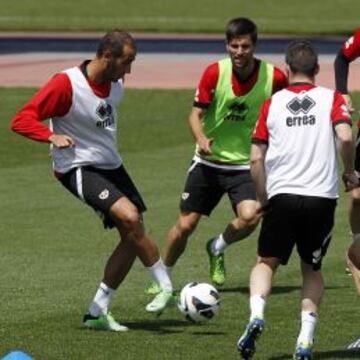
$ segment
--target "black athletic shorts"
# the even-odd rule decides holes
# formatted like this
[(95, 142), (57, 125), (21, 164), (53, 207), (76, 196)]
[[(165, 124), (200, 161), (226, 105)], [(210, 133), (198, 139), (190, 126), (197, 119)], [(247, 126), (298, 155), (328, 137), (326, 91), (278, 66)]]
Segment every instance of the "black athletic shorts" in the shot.
[(355, 165), (355, 169), (358, 174), (359, 177), (360, 173), (360, 129), (358, 129), (358, 132), (356, 142), (356, 148)]
[(115, 224), (109, 214), (110, 209), (117, 200), (123, 196), (125, 196), (138, 208), (139, 212), (144, 212), (146, 208), (141, 196), (135, 186), (123, 165), (116, 169), (106, 170), (89, 166), (72, 169), (59, 178), (60, 181), (68, 190), (95, 210), (102, 219), (105, 228), (112, 228)]
[(298, 252), (302, 260), (307, 264), (312, 265), (314, 270), (320, 270), (322, 259), (325, 255), (331, 239), (331, 233), (334, 222), (334, 214), (337, 202), (336, 199), (332, 199), (317, 197), (288, 194), (280, 194), (271, 198), (266, 208), (260, 232), (258, 243), (258, 255), (262, 257), (277, 257), (283, 265), (287, 264), (295, 244)]
[(181, 212), (195, 212), (209, 216), (221, 199), (224, 194), (227, 193), (233, 209), (236, 215), (236, 207), (242, 200), (256, 200), (256, 195), (254, 185), (249, 170), (228, 170), (216, 168), (200, 163), (193, 161), (188, 171), (188, 174), (184, 190), (181, 196), (180, 205)]

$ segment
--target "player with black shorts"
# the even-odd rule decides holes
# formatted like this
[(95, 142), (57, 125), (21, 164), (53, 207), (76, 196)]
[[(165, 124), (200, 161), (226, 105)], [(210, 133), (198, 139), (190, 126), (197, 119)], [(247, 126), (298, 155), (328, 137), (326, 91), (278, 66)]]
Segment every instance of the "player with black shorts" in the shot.
[[(207, 67), (201, 78), (188, 121), (196, 143), (195, 153), (188, 171), (186, 182), (180, 201), (180, 213), (176, 222), (167, 233), (164, 254), (164, 263), (170, 273), (185, 249), (189, 237), (193, 232), (203, 215), (209, 216), (224, 194), (228, 195), (235, 216), (225, 227), (224, 231), (207, 241), (206, 248), (209, 259), (210, 277), (215, 286), (222, 286), (226, 279), (224, 252), (228, 245), (246, 238), (255, 228), (259, 220), (255, 190), (250, 175), (250, 157), (251, 137), (261, 104), (269, 96), (287, 85), (287, 79), (281, 70), (262, 60), (254, 57), (257, 41), (257, 26), (248, 18), (235, 18), (228, 23), (226, 29), (226, 46), (229, 56)], [(159, 291), (155, 283), (148, 288), (149, 294)]]
[(314, 196), (307, 196), (292, 194), (277, 194), (270, 198), (267, 204), (266, 211), (260, 232), (258, 248), (258, 255), (263, 258), (270, 257), (279, 259), (282, 265), (286, 265), (291, 255), (294, 246), (296, 245), (300, 258), (307, 264), (311, 264), (314, 270), (320, 270), (322, 259), (325, 255), (331, 239), (331, 233), (334, 223), (334, 213), (337, 201), (333, 198), (329, 198)]
[(79, 167), (72, 169), (59, 178), (60, 182), (72, 193), (94, 209), (102, 219), (105, 228), (113, 228), (116, 224), (110, 215), (110, 210), (113, 204), (119, 199), (124, 196), (128, 198), (136, 207), (140, 213), (146, 212), (146, 207), (141, 196), (132, 180), (126, 171), (123, 165), (115, 169), (102, 169), (90, 166)]
[[(14, 131), (31, 139), (50, 143), (55, 175), (66, 188), (77, 197), (90, 206), (102, 217), (105, 227), (117, 229), (120, 235), (120, 241), (109, 258), (104, 271), (104, 276), (86, 315), (82, 318), (85, 326), (94, 329), (116, 331), (127, 331), (127, 327), (118, 323), (108, 310), (114, 293), (126, 276), (137, 255), (155, 280), (160, 284), (161, 292), (145, 307), (148, 312), (161, 312), (172, 299), (172, 284), (162, 263), (156, 243), (145, 232), (142, 215), (146, 208), (142, 198), (124, 167), (117, 145), (117, 107), (122, 97), (124, 89), (124, 76), (129, 73), (136, 54), (136, 45), (130, 34), (121, 30), (113, 30), (105, 35), (100, 41), (96, 55), (93, 60), (84, 61), (81, 65), (66, 70), (54, 76), (14, 117), (11, 124)], [(51, 118), (51, 127), (47, 126), (41, 121)]]
[(249, 171), (233, 170), (217, 168), (205, 165), (197, 161), (193, 161), (188, 171), (188, 175), (180, 203), (180, 208), (182, 212), (189, 212), (194, 211), (209, 216), (224, 195), (227, 193), (235, 215), (237, 205), (246, 199), (256, 200), (256, 196), (254, 186)]
[(243, 359), (249, 359), (255, 353), (255, 342), (264, 328), (264, 312), (267, 298), (270, 293), (274, 274), (280, 264), (286, 265), (295, 245), (300, 258), (303, 281), (301, 293), (301, 328), (297, 340), (293, 360), (312, 359), (312, 349), (319, 308), (324, 287), (321, 269), (323, 259), (330, 243), (338, 192), (337, 168), (335, 136), (339, 144), (339, 151), (344, 167), (343, 179), (347, 190), (354, 188), (358, 182), (353, 166), (354, 150), (351, 127), (351, 117), (341, 93), (314, 85), (315, 77), (319, 69), (317, 55), (310, 42), (301, 39), (291, 42), (286, 52), (286, 65), (289, 76), (289, 86), (275, 94), (263, 104), (252, 139), (251, 160), (251, 172), (264, 215), (258, 242), (258, 260), (250, 275), (250, 320), (238, 343), (238, 349)]

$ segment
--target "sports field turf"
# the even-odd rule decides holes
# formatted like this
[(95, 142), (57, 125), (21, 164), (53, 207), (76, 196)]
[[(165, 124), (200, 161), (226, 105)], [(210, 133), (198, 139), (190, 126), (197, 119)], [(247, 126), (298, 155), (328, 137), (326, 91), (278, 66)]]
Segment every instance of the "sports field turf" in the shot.
[[(92, 211), (61, 188), (52, 175), (47, 146), (26, 140), (8, 130), (9, 119), (35, 90), (29, 89), (0, 89), (1, 120), (0, 125), (0, 170), (1, 288), (0, 355), (14, 349), (22, 349), (40, 360), (89, 359), (174, 360), (237, 359), (236, 342), (248, 319), (248, 277), (250, 269), (255, 260), (256, 235), (239, 244), (232, 246), (227, 253), (228, 280), (221, 292), (221, 312), (216, 318), (204, 325), (193, 325), (185, 321), (176, 309), (170, 309), (158, 319), (146, 313), (144, 307), (150, 298), (143, 293), (149, 277), (138, 261), (116, 296), (112, 308), (114, 315), (130, 327), (131, 331), (125, 334), (90, 331), (82, 328), (81, 319), (98, 285), (107, 256), (116, 243), (116, 232), (104, 232), (100, 221)], [(185, 120), (192, 102), (192, 91), (150, 91), (128, 90), (120, 112), (120, 142), (126, 165), (143, 194), (149, 209), (145, 219), (148, 231), (161, 243), (167, 230), (176, 218), (178, 199), (193, 149), (192, 142)], [(342, 190), (332, 245), (325, 261), (324, 271), (326, 288), (316, 340), (315, 359), (352, 359), (343, 350), (346, 344), (360, 334), (360, 300), (355, 294), (351, 278), (345, 274), (344, 254), (349, 241), (349, 230), (345, 215), (345, 196)], [(268, 307), (266, 329), (260, 341), (256, 359), (264, 360), (287, 359), (291, 357), (299, 326), (299, 291), (300, 283), (297, 255), (293, 257), (288, 267), (280, 269)], [(189, 247), (174, 272), (174, 282), (177, 289), (192, 280), (208, 281), (205, 242), (209, 237), (221, 231), (232, 215), (226, 198), (217, 209), (210, 220), (203, 221), (189, 243)], [(355, 104), (360, 108), (360, 93), (355, 98)]]
[(102, 31), (116, 27), (125, 28), (132, 31), (193, 32), (218, 32), (223, 33), (226, 22), (231, 18), (239, 16), (245, 16), (253, 18), (258, 25), (260, 33), (325, 34), (349, 33), (359, 25), (360, 2), (356, 0), (331, 0), (323, 1), (303, 0), (299, 2), (284, 0), (269, 1), (265, 0), (248, 1), (232, 0), (221, 1), (213, 0), (184, 1), (158, 0), (150, 2), (143, 0), (92, 0), (82, 1), (64, 0), (60, 1), (50, 0), (23, 0), (19, 1), (7, 0), (1, 0), (0, 29), (5, 31), (14, 30), (87, 31), (91, 30)]

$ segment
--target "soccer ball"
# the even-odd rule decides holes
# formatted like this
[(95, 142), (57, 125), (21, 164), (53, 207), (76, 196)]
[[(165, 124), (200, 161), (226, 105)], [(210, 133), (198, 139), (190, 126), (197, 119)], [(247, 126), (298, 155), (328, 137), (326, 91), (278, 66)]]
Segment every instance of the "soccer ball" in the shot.
[(220, 303), (219, 298), (219, 293), (212, 285), (205, 283), (192, 282), (183, 287), (180, 293), (180, 297), (178, 307), (181, 312), (186, 316), (186, 319), (192, 322), (201, 322), (206, 321), (214, 317), (218, 312)]

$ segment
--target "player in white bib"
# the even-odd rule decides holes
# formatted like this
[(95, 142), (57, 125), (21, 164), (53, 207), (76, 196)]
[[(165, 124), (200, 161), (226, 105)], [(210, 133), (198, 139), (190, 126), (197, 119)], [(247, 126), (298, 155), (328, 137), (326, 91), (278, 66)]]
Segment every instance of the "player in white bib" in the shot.
[[(150, 312), (161, 312), (168, 304), (172, 298), (172, 284), (162, 263), (156, 243), (145, 232), (142, 214), (146, 209), (144, 202), (124, 167), (117, 145), (117, 108), (123, 93), (123, 81), (126, 74), (130, 73), (132, 64), (136, 55), (136, 46), (132, 37), (126, 31), (112, 30), (101, 39), (95, 58), (83, 62), (80, 66), (72, 68), (54, 76), (14, 117), (11, 124), (14, 131), (31, 139), (46, 142), (51, 144), (55, 176), (68, 190), (99, 213), (106, 228), (116, 227), (120, 236), (120, 241), (109, 258), (104, 271), (104, 275), (87, 314), (83, 318), (84, 325), (90, 328), (114, 331), (127, 331), (127, 327), (118, 323), (109, 311), (110, 303), (115, 292), (129, 271), (136, 257), (139, 257), (144, 266), (148, 269), (154, 280), (160, 284), (162, 290), (145, 309)], [(46, 126), (42, 121), (51, 118), (50, 128)]]
[(301, 328), (297, 340), (293, 358), (297, 360), (311, 360), (315, 328), (324, 287), (321, 271), (321, 264), (330, 243), (338, 192), (335, 137), (339, 144), (339, 153), (344, 166), (343, 180), (348, 191), (359, 184), (353, 166), (354, 152), (351, 127), (351, 118), (343, 98), (338, 92), (314, 85), (315, 76), (319, 70), (317, 54), (310, 43), (305, 40), (296, 40), (289, 45), (286, 54), (287, 73), (289, 74), (289, 87), (278, 92), (263, 104), (253, 136), (251, 155), (251, 173), (255, 184), (257, 196), (262, 206), (264, 215), (258, 242), (258, 260), (250, 275), (250, 320), (243, 334), (238, 341), (238, 350), (244, 359), (250, 359), (255, 351), (255, 341), (264, 328), (264, 312), (267, 298), (271, 290), (273, 277), (279, 265), (286, 265), (295, 245), (300, 258), (303, 283), (301, 294)]

